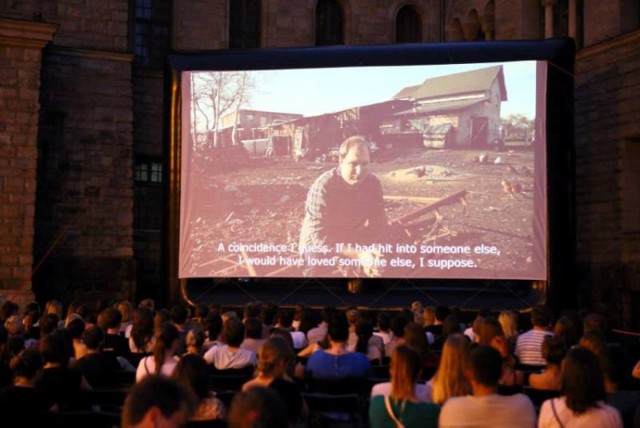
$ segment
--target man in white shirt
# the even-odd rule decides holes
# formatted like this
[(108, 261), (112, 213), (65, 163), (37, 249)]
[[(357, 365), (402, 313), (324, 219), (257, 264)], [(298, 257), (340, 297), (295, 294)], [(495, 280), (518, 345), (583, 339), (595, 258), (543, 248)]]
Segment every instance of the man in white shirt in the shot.
[(244, 339), (245, 329), (243, 323), (237, 318), (230, 318), (224, 323), (222, 334), (222, 338), (225, 343), (220, 345), (215, 345), (208, 350), (204, 355), (204, 359), (210, 364), (214, 365), (216, 369), (220, 370), (236, 368), (243, 368), (251, 365), (255, 367), (257, 364), (257, 354), (251, 350), (239, 348)]
[(472, 386), (473, 395), (467, 396), (451, 397), (443, 405), (439, 418), (439, 427), (443, 428), (454, 427), (462, 427), (469, 428), (474, 427), (481, 428), (505, 427), (534, 428), (536, 424), (536, 414), (533, 404), (527, 396), (520, 393), (508, 396), (497, 395), (498, 383), (502, 373), (502, 359), (498, 351), (487, 345), (479, 345), (471, 351), (470, 364), (466, 374)]

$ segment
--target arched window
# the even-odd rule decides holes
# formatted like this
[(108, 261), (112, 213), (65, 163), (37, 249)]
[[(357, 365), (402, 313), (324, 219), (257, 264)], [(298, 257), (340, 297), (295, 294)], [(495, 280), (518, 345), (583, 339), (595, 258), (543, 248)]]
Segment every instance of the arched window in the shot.
[(261, 0), (230, 0), (229, 42), (229, 48), (256, 48), (260, 47), (260, 42)]
[(344, 44), (344, 14), (341, 5), (335, 0), (318, 0), (316, 7), (316, 45), (339, 45)]
[(418, 12), (411, 6), (403, 6), (398, 12), (396, 16), (396, 43), (407, 43), (422, 42), (422, 20)]

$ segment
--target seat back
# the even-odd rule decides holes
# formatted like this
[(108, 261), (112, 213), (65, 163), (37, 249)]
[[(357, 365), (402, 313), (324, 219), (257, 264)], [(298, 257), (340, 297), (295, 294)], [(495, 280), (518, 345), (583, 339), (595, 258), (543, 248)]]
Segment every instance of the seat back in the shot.
[(543, 402), (548, 399), (559, 397), (562, 393), (558, 390), (546, 390), (533, 388), (529, 386), (525, 386), (522, 391), (529, 397), (538, 412)]
[(355, 393), (339, 394), (330, 394), (318, 392), (303, 392), (302, 395), (309, 409), (309, 419), (314, 426), (329, 427), (349, 427), (354, 428), (366, 426), (365, 422), (367, 410), (365, 407), (363, 396)]

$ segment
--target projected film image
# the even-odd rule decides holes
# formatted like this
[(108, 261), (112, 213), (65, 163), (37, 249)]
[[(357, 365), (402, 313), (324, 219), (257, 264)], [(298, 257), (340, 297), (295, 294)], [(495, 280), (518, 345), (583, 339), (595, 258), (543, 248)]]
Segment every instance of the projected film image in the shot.
[(545, 101), (544, 64), (532, 61), (498, 63), (414, 66), (182, 72), (182, 149), (179, 277), (336, 277), (546, 279)]

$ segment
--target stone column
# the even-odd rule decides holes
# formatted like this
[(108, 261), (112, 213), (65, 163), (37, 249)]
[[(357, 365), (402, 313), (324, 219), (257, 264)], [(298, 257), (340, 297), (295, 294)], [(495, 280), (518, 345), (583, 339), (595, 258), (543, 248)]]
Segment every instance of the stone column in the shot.
[(32, 284), (34, 225), (36, 190), (37, 140), (39, 113), (39, 91), (42, 49), (52, 40), (58, 25), (39, 22), (0, 18), (0, 302), (9, 299), (22, 306), (34, 299), (31, 288)]

